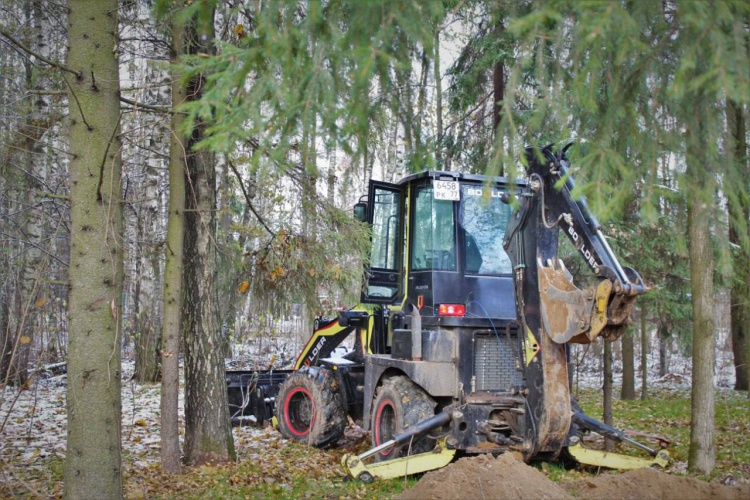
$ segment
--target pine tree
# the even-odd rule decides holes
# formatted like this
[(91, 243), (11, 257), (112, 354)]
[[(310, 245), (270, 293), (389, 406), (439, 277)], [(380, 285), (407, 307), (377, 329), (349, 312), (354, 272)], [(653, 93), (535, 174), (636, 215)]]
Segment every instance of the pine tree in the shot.
[(65, 76), (69, 82), (71, 237), (68, 369), (68, 439), (64, 473), (66, 498), (122, 498), (120, 440), (121, 396), (120, 335), (121, 331), (122, 263), (122, 209), (119, 78), (117, 57), (112, 48), (117, 46), (117, 0), (105, 0), (95, 2), (71, 0), (69, 4), (69, 50), (67, 64), (77, 74)]

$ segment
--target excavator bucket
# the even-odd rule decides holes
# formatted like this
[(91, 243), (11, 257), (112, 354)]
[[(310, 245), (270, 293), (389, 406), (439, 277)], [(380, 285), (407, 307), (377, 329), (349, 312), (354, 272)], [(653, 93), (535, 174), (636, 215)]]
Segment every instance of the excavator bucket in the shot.
[(607, 311), (607, 305), (612, 289), (612, 283), (608, 280), (603, 280), (596, 286), (581, 290), (574, 285), (572, 277), (562, 264), (561, 260), (558, 267), (539, 265), (539, 282), (541, 313), (544, 328), (554, 342), (561, 344), (569, 342), (576, 343), (589, 343), (595, 340), (607, 324), (608, 320)]

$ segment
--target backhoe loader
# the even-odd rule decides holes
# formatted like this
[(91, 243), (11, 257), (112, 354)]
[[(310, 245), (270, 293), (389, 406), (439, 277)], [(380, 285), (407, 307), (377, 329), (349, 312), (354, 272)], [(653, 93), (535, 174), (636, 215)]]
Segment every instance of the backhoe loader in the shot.
[[(393, 477), (439, 468), (449, 463), (457, 453), (516, 453), (526, 461), (570, 458), (581, 463), (616, 468), (636, 468), (668, 464), (668, 453), (659, 447), (651, 448), (584, 414), (571, 396), (568, 366), (569, 344), (618, 339), (626, 325), (635, 299), (649, 289), (636, 271), (618, 262), (584, 198), (576, 200), (566, 151), (547, 147), (526, 149), (526, 178), (516, 179), (437, 171), (413, 174), (394, 184), (370, 180), (369, 192), (354, 208), (354, 216), (372, 227), (372, 245), (359, 305), (332, 318), (317, 318), (312, 335), (289, 372), (227, 374), (235, 411), (241, 415), (249, 407), (264, 421), (275, 415), (279, 431), (287, 438), (321, 448), (333, 446), (342, 435), (349, 418), (371, 433), (373, 448), (358, 456), (346, 455), (341, 462), (348, 475), (364, 480)], [(579, 289), (557, 253), (560, 233), (570, 240), (597, 283)], [(592, 431), (612, 439), (631, 443), (647, 452), (650, 458), (637, 458), (585, 448), (581, 436)], [(341, 357), (331, 355), (352, 334), (354, 347)]]

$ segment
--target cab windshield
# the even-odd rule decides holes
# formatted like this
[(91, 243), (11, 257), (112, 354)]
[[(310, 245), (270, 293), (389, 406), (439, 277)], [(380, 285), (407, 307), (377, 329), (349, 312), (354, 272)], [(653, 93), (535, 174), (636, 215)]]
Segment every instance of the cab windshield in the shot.
[(458, 224), (459, 231), (463, 233), (463, 240), (467, 274), (489, 275), (510, 274), (512, 270), (511, 261), (502, 246), (511, 211), (511, 206), (501, 201), (502, 189), (498, 187), (488, 187), (476, 185), (462, 185), (461, 190), (461, 200), (459, 204)]

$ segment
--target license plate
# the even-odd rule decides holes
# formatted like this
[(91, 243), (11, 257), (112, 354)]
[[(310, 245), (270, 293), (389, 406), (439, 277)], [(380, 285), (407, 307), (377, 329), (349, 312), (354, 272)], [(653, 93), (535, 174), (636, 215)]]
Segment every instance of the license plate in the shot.
[(434, 199), (439, 200), (460, 201), (459, 181), (436, 180), (433, 182), (434, 190)]

